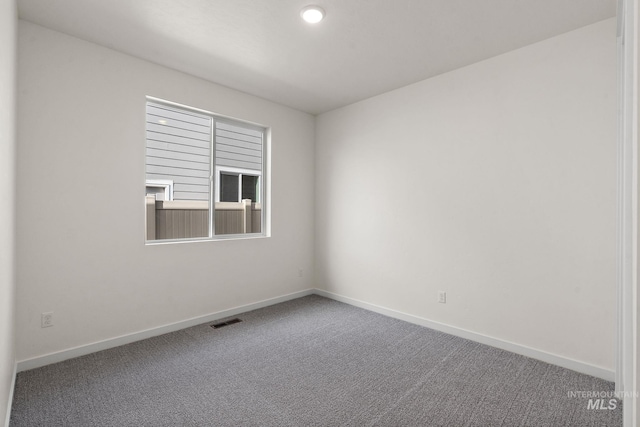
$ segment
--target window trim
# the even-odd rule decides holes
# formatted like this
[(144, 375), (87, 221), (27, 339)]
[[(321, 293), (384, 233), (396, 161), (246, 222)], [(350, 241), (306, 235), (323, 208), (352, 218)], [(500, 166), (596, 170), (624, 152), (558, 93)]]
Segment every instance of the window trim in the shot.
[[(149, 102), (208, 116), (212, 119), (211, 125), (210, 158), (210, 171), (216, 171), (209, 176), (210, 187), (209, 206), (209, 237), (149, 240), (144, 236), (145, 245), (158, 245), (179, 243), (255, 239), (271, 237), (270, 216), (270, 195), (265, 191), (269, 188), (271, 143), (271, 128), (267, 126), (254, 122), (220, 114), (215, 112), (174, 102), (151, 96), (145, 96), (145, 123), (146, 121), (146, 106)], [(217, 176), (219, 167), (225, 171), (240, 170), (249, 175), (259, 176), (259, 203), (262, 211), (261, 218), (261, 233), (215, 234), (215, 204), (219, 197), (219, 193)], [(261, 171), (247, 169), (216, 166), (216, 148), (215, 144), (216, 138), (216, 121), (233, 125), (242, 125), (262, 133), (262, 156)], [(147, 180), (145, 172), (145, 183), (152, 180)]]
[(173, 201), (173, 184), (174, 186), (173, 180), (146, 179), (146, 187), (164, 188), (165, 192), (165, 200), (169, 201)]

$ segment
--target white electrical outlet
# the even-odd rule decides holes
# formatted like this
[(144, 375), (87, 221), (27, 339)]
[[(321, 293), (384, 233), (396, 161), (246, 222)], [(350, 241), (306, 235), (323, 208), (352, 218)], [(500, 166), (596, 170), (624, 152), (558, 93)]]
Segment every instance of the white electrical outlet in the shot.
[(53, 312), (45, 312), (41, 314), (41, 328), (52, 327), (53, 325)]
[(446, 302), (446, 292), (442, 291), (439, 291), (438, 294), (438, 302), (441, 303), (445, 304)]

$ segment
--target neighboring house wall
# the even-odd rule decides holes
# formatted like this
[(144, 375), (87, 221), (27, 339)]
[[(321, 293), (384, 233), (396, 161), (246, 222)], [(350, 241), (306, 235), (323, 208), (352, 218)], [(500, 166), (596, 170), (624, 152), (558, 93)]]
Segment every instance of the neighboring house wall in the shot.
[(2, 196), (0, 200), (0, 425), (4, 425), (10, 403), (15, 362), (14, 351), (14, 301), (15, 281), (14, 271), (15, 259), (14, 255), (15, 209), (14, 197), (15, 179), (15, 107), (16, 28), (17, 18), (16, 5), (14, 0), (0, 0), (0, 182), (2, 186)]
[[(210, 195), (209, 178), (211, 174), (211, 156), (212, 122), (210, 117), (156, 103), (148, 103), (147, 108), (146, 180), (155, 181), (171, 181), (173, 185), (173, 200), (208, 200)], [(262, 155), (263, 148), (262, 131), (245, 126), (239, 126), (223, 121), (215, 120), (215, 163), (217, 171), (224, 170), (261, 171), (263, 162)]]
[(210, 181), (211, 119), (194, 113), (186, 113), (163, 105), (147, 104), (147, 123), (146, 180), (167, 180), (173, 182), (173, 200), (208, 200), (210, 193), (209, 185)]
[[(314, 120), (313, 116), (23, 21), (19, 21), (19, 121), (17, 258), (18, 286), (17, 311), (17, 357), (19, 361), (149, 329), (312, 288), (314, 224), (313, 177)], [(268, 126), (272, 129), (270, 190), (271, 237), (265, 238), (154, 245), (145, 245), (145, 204), (141, 193), (145, 177), (145, 96), (156, 97)], [(48, 199), (45, 207), (36, 195), (43, 182), (56, 182), (56, 196)], [(52, 328), (40, 329), (40, 312), (54, 311), (55, 324)], [(185, 46), (185, 55), (198, 55)]]
[(262, 139), (261, 132), (257, 130), (253, 130), (232, 125), (227, 123), (216, 121), (216, 166), (223, 168), (236, 168), (257, 171), (262, 170)]
[[(338, 294), (613, 371), (616, 328), (616, 20), (608, 20), (318, 116), (316, 127), (316, 238), (317, 286)], [(447, 291), (446, 305), (436, 302), (439, 290)]]

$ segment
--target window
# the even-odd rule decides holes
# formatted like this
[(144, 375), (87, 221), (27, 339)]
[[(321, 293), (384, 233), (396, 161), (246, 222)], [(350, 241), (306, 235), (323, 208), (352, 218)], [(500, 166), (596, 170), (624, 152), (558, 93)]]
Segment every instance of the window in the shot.
[(173, 181), (169, 180), (162, 180), (146, 179), (146, 196), (154, 196), (156, 200), (173, 200)]
[(152, 99), (146, 103), (146, 178), (145, 183), (146, 235), (147, 241), (205, 239), (245, 234), (263, 235), (265, 217), (263, 196), (264, 192), (264, 166), (265, 128), (198, 110)]
[(244, 171), (236, 169), (224, 168), (216, 168), (219, 184), (216, 190), (216, 202), (237, 202), (250, 199), (253, 202), (260, 202), (260, 175), (255, 171)]

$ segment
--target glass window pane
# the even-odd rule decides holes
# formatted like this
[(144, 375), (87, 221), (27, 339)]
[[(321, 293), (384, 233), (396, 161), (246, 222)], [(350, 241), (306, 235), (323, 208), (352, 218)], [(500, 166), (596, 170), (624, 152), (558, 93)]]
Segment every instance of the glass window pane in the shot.
[[(264, 129), (242, 123), (221, 119), (215, 119), (215, 161), (217, 169), (221, 171), (220, 178), (220, 205), (216, 204), (215, 213), (215, 235), (228, 234), (262, 233), (263, 211), (261, 201), (261, 179), (263, 160), (263, 139)], [(229, 195), (225, 194), (226, 178), (225, 173), (236, 176), (233, 182), (234, 187), (229, 189)], [(251, 199), (251, 204), (242, 203), (242, 199)], [(230, 193), (234, 193), (233, 199)]]
[(212, 118), (189, 111), (170, 107), (163, 104), (148, 102), (146, 113), (146, 179), (148, 183), (160, 180), (173, 183), (173, 200), (167, 200), (153, 194), (145, 195), (147, 213), (146, 218), (146, 228), (147, 240), (180, 239), (210, 237), (209, 223), (211, 146), (212, 132)]
[(235, 175), (223, 173), (220, 174), (220, 202), (238, 202), (239, 179), (239, 175)]
[(242, 175), (242, 199), (251, 199), (253, 203), (258, 201), (257, 195), (259, 194), (258, 187), (258, 176), (248, 175)]

